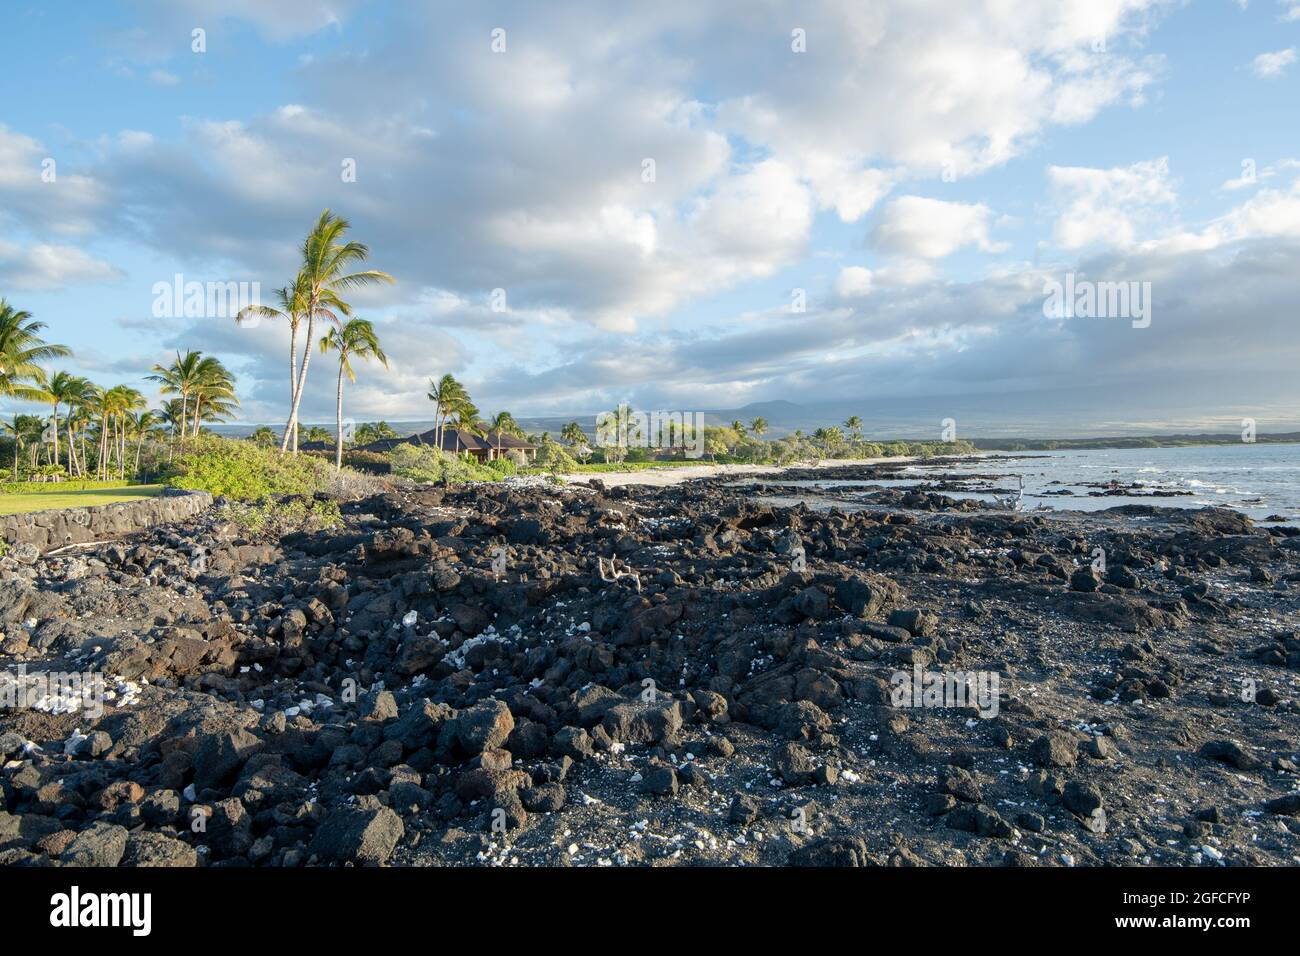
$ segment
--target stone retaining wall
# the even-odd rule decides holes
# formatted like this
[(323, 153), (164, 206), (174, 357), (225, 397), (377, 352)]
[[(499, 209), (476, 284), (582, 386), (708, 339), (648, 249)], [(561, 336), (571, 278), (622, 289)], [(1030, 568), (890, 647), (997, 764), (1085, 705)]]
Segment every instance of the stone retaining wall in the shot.
[(160, 524), (185, 520), (203, 511), (212, 504), (213, 498), (208, 492), (169, 490), (156, 497), (97, 506), (42, 511), (0, 516), (0, 537), (11, 546), (29, 546), (43, 552), (67, 545), (113, 538)]

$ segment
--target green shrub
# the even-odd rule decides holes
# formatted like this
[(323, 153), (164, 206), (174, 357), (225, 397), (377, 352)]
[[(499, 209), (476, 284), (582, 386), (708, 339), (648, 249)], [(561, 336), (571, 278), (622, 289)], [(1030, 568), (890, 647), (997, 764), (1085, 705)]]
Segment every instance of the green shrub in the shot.
[(250, 536), (264, 536), (277, 539), (287, 534), (302, 531), (312, 532), (338, 526), (343, 521), (338, 504), (332, 501), (322, 501), (301, 497), (290, 497), (282, 500), (269, 500), (256, 503), (236, 503), (227, 512), (232, 521)]
[(392, 476), (422, 483), (444, 483), (452, 484), (470, 481), (492, 481), (500, 477), (501, 473), (465, 457), (449, 454), (427, 445), (402, 444), (393, 448), (388, 454)]
[(508, 458), (501, 458), (487, 462), (486, 467), (494, 472), (499, 476), (512, 476), (517, 474), (518, 470), (516, 463)]
[(306, 456), (281, 455), (278, 449), (261, 447), (253, 443), (210, 436), (202, 438), (197, 446), (176, 459), (165, 479), (167, 486), (188, 490), (200, 490), (246, 502), (256, 502), (283, 495), (310, 495), (326, 487), (333, 471), (332, 466), (324, 461)]
[(577, 463), (564, 447), (547, 436), (543, 436), (543, 439), (538, 449), (535, 462), (535, 467), (552, 474), (559, 474), (570, 473), (577, 469)]

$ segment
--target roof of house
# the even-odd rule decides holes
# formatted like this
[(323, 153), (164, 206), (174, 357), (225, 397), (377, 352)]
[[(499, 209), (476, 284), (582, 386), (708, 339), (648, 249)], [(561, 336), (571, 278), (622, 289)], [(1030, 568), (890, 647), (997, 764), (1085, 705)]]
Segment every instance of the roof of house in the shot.
[[(445, 451), (453, 452), (476, 451), (486, 451), (490, 449), (528, 449), (535, 450), (537, 446), (514, 436), (493, 432), (480, 436), (458, 428), (448, 426), (443, 429), (441, 448)], [(400, 444), (417, 444), (438, 447), (438, 434), (436, 428), (424, 432), (400, 438), (382, 439), (363, 446), (360, 450), (386, 452)]]

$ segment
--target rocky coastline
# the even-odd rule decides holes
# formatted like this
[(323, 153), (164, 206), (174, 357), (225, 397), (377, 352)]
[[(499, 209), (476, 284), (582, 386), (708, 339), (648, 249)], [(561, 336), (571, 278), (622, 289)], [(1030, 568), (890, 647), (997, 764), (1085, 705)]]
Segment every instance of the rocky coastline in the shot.
[(0, 560), (0, 682), (41, 674), (101, 676), (102, 713), (55, 693), (0, 710), (0, 865), (203, 866), (407, 865), (887, 865), (898, 866), (1297, 865), (1300, 853), (1300, 528), (1257, 526), (1235, 511), (1132, 505), (1084, 514), (1000, 512), (923, 487), (885, 489), (853, 511), (833, 499), (781, 508), (763, 500), (776, 485), (759, 475), (654, 487), (506, 482), (450, 488), (408, 487), (341, 505), (341, 527), (269, 540), (244, 537), (221, 503), (173, 523), (28, 561)]

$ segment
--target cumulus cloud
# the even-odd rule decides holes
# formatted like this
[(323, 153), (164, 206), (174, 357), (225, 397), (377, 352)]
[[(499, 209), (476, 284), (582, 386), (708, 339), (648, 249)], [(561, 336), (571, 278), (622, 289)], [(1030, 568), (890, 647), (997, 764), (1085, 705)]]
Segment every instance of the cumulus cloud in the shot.
[(889, 202), (871, 235), (872, 246), (885, 254), (915, 259), (930, 260), (943, 258), (966, 246), (973, 246), (985, 252), (999, 252), (1006, 246), (992, 240), (989, 235), (992, 212), (987, 205), (944, 201), (926, 197), (908, 195)]
[(1048, 181), (1060, 211), (1053, 230), (1056, 243), (1064, 249), (1076, 249), (1094, 244), (1124, 247), (1136, 242), (1139, 225), (1149, 221), (1156, 210), (1172, 205), (1176, 200), (1175, 186), (1170, 179), (1168, 157), (1139, 162), (1130, 166), (1105, 169), (1053, 166), (1048, 167)]
[(95, 258), (79, 248), (68, 245), (38, 243), (25, 247), (0, 239), (0, 282), (15, 289), (26, 291), (46, 291), (62, 289), (73, 285), (94, 284), (116, 281), (122, 278), (122, 274), (110, 263)]
[(1251, 68), (1255, 76), (1264, 79), (1273, 79), (1282, 76), (1285, 71), (1296, 59), (1296, 49), (1292, 47), (1278, 51), (1262, 53), (1256, 56), (1252, 62)]
[(49, 148), (33, 138), (0, 123), (0, 224), (24, 229), (39, 235), (80, 236), (92, 233), (102, 221), (109, 197), (103, 184), (68, 160), (64, 161)]
[[(950, 282), (940, 268), (962, 249), (995, 254), (1007, 248), (991, 205), (925, 197), (930, 180), (952, 173), (964, 182), (1023, 155), (1055, 127), (1086, 123), (1108, 108), (1139, 107), (1164, 70), (1141, 46), (1162, 5), (1154, 0), (1066, 0), (1062, 3), (955, 6), (945, 0), (892, 0), (873, 4), (665, 0), (652, 6), (397, 4), (361, 29), (356, 1), (136, 3), (140, 27), (117, 39), (128, 62), (185, 79), (190, 28), (209, 29), (209, 62), (220, 65), (224, 41), (249, 26), (286, 55), (293, 93), (274, 109), (187, 115), (176, 133), (123, 132), (95, 144), (98, 161), (60, 165), (59, 191), (38, 192), (42, 143), (0, 126), (0, 216), (44, 244), (59, 248), (65, 281), (107, 281), (89, 251), (80, 263), (68, 252), (72, 239), (113, 234), (189, 271), (260, 280), (267, 289), (289, 278), (302, 234), (326, 204), (344, 213), (398, 286), (357, 294), (358, 308), (379, 324), (393, 370), (364, 369), (347, 402), (358, 417), (419, 415), (429, 374), (450, 370), (465, 377), (485, 404), (525, 402), (529, 409), (590, 410), (634, 394), (653, 402), (730, 405), (752, 398), (879, 395), (906, 389), (1030, 389), (1107, 374), (1121, 388), (1157, 343), (1188, 368), (1203, 368), (1218, 348), (1229, 360), (1273, 362), (1207, 322), (1212, 302), (1265, 336), (1294, 262), (1294, 190), (1261, 173), (1251, 199), (1214, 222), (1163, 229), (1177, 199), (1165, 159), (1108, 169), (1051, 166), (1057, 247), (1093, 256), (1071, 264), (1097, 276), (1160, 275), (1164, 292), (1145, 346), (1135, 349), (1132, 329), (1057, 325), (1041, 316), (1042, 272), (1011, 267), (976, 282)], [(160, 348), (199, 347), (231, 358), (249, 419), (274, 420), (287, 390), (285, 329), (179, 322), (160, 335)], [(742, 322), (711, 303), (805, 263), (820, 223), (849, 222), (883, 260), (828, 270), (824, 299), (802, 316), (776, 306)], [(316, 354), (306, 408), (313, 419), (329, 418), (333, 395), (329, 363)], [(323, 30), (344, 38), (302, 54), (296, 42)], [(1185, 341), (1166, 340), (1163, 322), (1198, 331)], [(492, 53), (490, 30), (507, 30), (507, 52)], [(493, 289), (506, 292), (504, 311), (487, 305)], [(1256, 302), (1246, 276), (1265, 275)], [(791, 48), (793, 28), (807, 39), (803, 53)], [(1236, 286), (1209, 289), (1202, 276)]]

